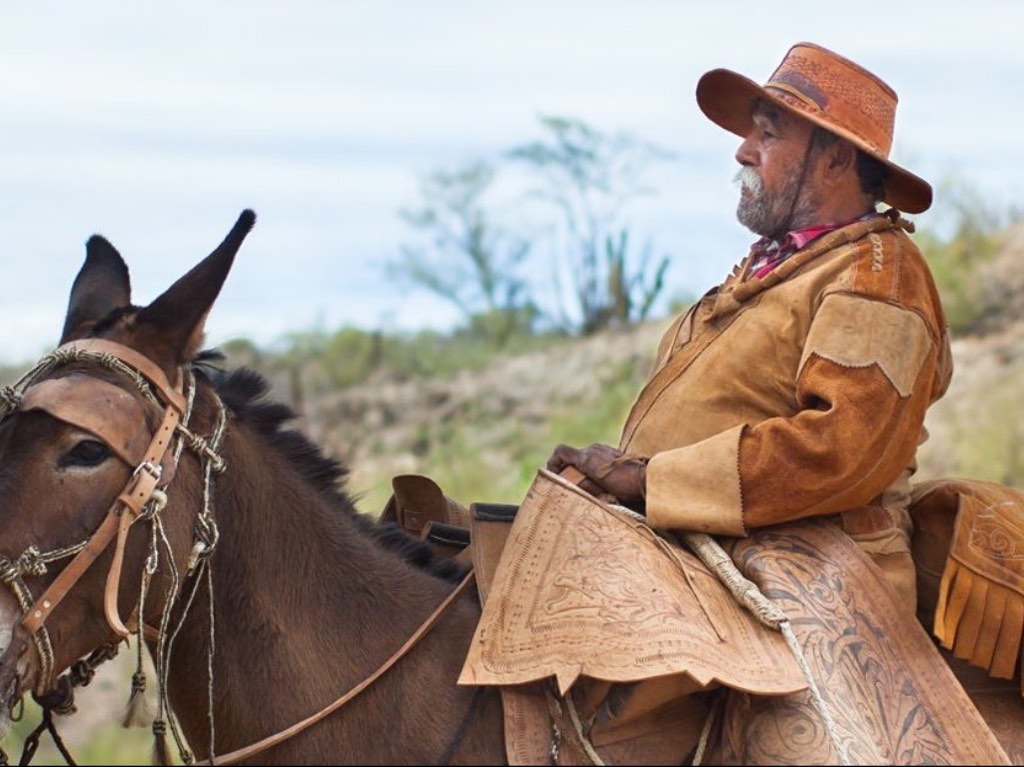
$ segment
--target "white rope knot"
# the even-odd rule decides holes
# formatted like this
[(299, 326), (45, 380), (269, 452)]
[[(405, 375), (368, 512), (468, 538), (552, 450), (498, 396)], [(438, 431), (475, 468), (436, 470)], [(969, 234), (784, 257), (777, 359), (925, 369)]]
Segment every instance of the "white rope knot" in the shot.
[(189, 431), (184, 431), (187, 440), (190, 447), (197, 453), (203, 456), (209, 461), (211, 469), (216, 473), (223, 473), (226, 469), (226, 464), (222, 458), (211, 445), (209, 440), (199, 435)]
[(0, 388), (0, 418), (19, 408), (23, 394), (11, 386), (4, 386)]
[(0, 581), (9, 584), (20, 578), (21, 573), (18, 569), (16, 564), (6, 557), (0, 558)]
[(192, 548), (187, 562), (186, 569), (189, 573), (193, 572), (200, 561), (209, 555), (210, 551), (206, 543), (202, 541), (196, 541)]
[(94, 352), (96, 359), (108, 368), (115, 369), (124, 364), (120, 358), (110, 352), (98, 351), (99, 352)]
[(30, 546), (17, 559), (13, 561), (6, 557), (0, 558), (0, 581), (9, 584), (26, 574), (41, 576), (47, 572), (46, 562), (36, 546)]
[(141, 519), (149, 519), (160, 513), (166, 507), (168, 500), (168, 496), (164, 490), (158, 488), (153, 490), (150, 498), (139, 517)]
[(16, 564), (21, 573), (39, 576), (44, 575), (47, 571), (46, 561), (42, 556), (37, 546), (29, 546), (19, 557)]
[(74, 361), (80, 358), (81, 350), (76, 347), (57, 348), (44, 358), (43, 362), (54, 367)]
[(158, 488), (153, 490), (149, 504), (151, 509), (151, 513), (156, 514), (163, 510), (166, 506), (168, 502), (168, 496), (164, 490)]
[(198, 549), (199, 556), (209, 556), (216, 546), (219, 540), (219, 529), (215, 521), (211, 515), (203, 513), (196, 519), (195, 530), (196, 545), (193, 550), (195, 553)]

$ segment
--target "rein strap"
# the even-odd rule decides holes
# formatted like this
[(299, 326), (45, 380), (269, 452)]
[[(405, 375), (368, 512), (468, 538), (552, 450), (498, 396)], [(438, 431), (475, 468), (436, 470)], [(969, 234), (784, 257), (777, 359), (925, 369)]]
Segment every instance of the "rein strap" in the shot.
[(346, 693), (318, 712), (275, 734), (250, 745), (224, 755), (218, 755), (214, 758), (194, 763), (198, 765), (226, 765), (235, 764), (254, 755), (279, 744), (307, 729), (340, 708), (372, 684), (407, 654), (434, 626), (445, 611), (466, 589), (473, 579), (474, 573), (471, 569), (459, 584), (438, 606), (406, 641), (373, 673)]

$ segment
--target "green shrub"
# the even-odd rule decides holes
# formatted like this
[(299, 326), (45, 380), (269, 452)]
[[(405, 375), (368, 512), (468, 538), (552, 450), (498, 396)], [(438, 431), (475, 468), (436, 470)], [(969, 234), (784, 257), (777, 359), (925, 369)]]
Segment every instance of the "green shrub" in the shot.
[(999, 252), (1003, 230), (1011, 223), (1021, 219), (1021, 211), (1012, 207), (1002, 210), (962, 183), (952, 182), (936, 196), (942, 200), (933, 214), (941, 217), (947, 231), (941, 232), (937, 229), (922, 229), (915, 235), (915, 239), (929, 263), (942, 299), (951, 333), (955, 335), (964, 335), (979, 331), (984, 322), (1004, 308), (996, 296), (986, 290), (985, 269)]

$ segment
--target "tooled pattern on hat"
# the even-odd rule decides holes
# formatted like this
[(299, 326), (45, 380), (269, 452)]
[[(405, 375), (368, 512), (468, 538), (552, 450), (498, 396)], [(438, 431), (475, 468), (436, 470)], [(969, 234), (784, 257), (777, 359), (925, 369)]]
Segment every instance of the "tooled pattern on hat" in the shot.
[[(854, 109), (862, 115), (866, 124), (891, 139), (894, 121), (894, 102), (877, 98), (866, 98), (869, 91), (860, 86), (859, 78), (837, 78), (834, 68), (824, 66), (812, 59), (792, 52), (786, 62), (786, 69), (794, 71), (776, 73), (773, 78), (784, 84), (797, 87), (813, 100), (822, 103), (824, 99), (816, 98), (816, 93), (806, 91), (803, 81), (816, 82), (826, 84), (825, 90), (832, 94), (832, 103), (843, 103)], [(822, 111), (816, 113), (800, 100), (781, 91), (777, 91), (773, 94), (794, 108), (809, 114), (826, 115), (827, 99)], [(865, 141), (873, 150), (884, 156), (888, 156), (888, 147), (879, 144), (875, 138), (856, 126), (846, 125)]]
[(793, 87), (816, 104), (820, 110), (827, 110), (829, 101), (827, 93), (821, 90), (814, 81), (807, 77), (802, 72), (791, 70), (778, 72), (771, 78), (771, 84), (780, 83)]

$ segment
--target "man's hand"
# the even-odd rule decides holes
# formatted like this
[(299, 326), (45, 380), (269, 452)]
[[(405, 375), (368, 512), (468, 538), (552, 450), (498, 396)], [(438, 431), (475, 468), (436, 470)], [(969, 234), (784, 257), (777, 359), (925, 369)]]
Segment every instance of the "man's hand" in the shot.
[(587, 476), (578, 484), (593, 495), (610, 494), (622, 504), (638, 510), (643, 508), (646, 491), (646, 459), (627, 455), (613, 447), (602, 444), (595, 444), (579, 449), (563, 444), (555, 448), (545, 467), (552, 472), (559, 473), (568, 466), (574, 466)]

